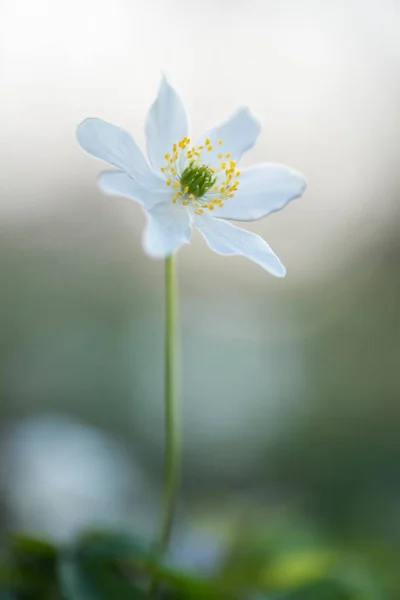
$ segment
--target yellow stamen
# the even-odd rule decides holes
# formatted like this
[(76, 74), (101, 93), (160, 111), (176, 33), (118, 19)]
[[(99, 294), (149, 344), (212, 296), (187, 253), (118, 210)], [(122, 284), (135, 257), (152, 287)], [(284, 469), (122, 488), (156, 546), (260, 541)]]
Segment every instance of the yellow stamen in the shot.
[[(213, 149), (210, 138), (205, 139), (204, 145), (190, 146), (190, 138), (185, 137), (172, 145), (172, 154), (165, 153), (166, 165), (161, 168), (161, 172), (166, 174), (166, 185), (173, 188), (171, 199), (173, 204), (179, 203), (184, 206), (192, 205), (196, 214), (202, 214), (205, 209), (212, 211), (217, 207), (223, 206), (226, 199), (233, 198), (238, 189), (241, 172), (236, 169), (236, 161), (231, 159), (231, 154), (218, 154), (218, 166), (213, 167), (202, 164), (204, 155), (201, 153), (205, 150), (212, 153)], [(180, 170), (176, 167), (183, 158), (187, 163), (187, 167), (197, 169), (207, 168), (211, 177), (219, 178), (207, 191), (213, 193), (211, 198), (205, 194), (199, 200), (194, 193), (190, 193), (190, 184), (183, 187), (180, 178)], [(222, 146), (223, 140), (217, 140), (214, 145)]]

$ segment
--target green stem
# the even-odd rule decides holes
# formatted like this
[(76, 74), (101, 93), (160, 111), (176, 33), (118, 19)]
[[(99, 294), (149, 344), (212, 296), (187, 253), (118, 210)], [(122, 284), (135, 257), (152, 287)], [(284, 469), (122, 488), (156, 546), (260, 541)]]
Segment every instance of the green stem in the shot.
[[(161, 532), (156, 551), (156, 561), (160, 559), (167, 549), (170, 540), (174, 515), (180, 476), (180, 432), (178, 408), (179, 402), (179, 350), (177, 277), (175, 259), (172, 255), (165, 260), (165, 322), (166, 326), (165, 333), (165, 450), (164, 473), (163, 509)], [(156, 598), (159, 585), (157, 577), (152, 577), (150, 592), (150, 598)]]
[(165, 368), (165, 450), (164, 483), (163, 518), (160, 542), (160, 554), (164, 553), (167, 549), (171, 534), (180, 476), (180, 433), (178, 407), (179, 403), (179, 351), (177, 273), (174, 255), (166, 258), (165, 267), (166, 307), (165, 353), (166, 357)]
[[(158, 562), (167, 549), (171, 535), (172, 525), (174, 518), (176, 500), (178, 493), (180, 469), (179, 459), (180, 455), (180, 433), (178, 407), (179, 401), (179, 347), (178, 324), (178, 291), (175, 258), (171, 256), (165, 260), (165, 449), (164, 472), (163, 510), (160, 539), (159, 539), (155, 557)], [(151, 581), (150, 590), (150, 598), (157, 598), (159, 585), (158, 577), (154, 576)]]

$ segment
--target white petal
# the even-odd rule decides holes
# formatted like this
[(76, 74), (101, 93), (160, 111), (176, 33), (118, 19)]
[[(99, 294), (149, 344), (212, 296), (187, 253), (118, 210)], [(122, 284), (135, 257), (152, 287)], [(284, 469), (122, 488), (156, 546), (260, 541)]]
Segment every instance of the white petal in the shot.
[(238, 190), (233, 198), (226, 200), (223, 207), (216, 207), (215, 216), (232, 220), (251, 221), (256, 220), (281, 209), (292, 200), (302, 195), (306, 187), (306, 181), (303, 175), (283, 165), (270, 163), (257, 165), (243, 170), (240, 177)]
[(147, 213), (148, 220), (143, 239), (143, 245), (146, 252), (153, 258), (164, 258), (172, 254), (179, 249), (182, 245), (190, 242), (192, 231), (192, 218), (188, 208), (180, 205), (173, 205), (170, 200), (168, 203), (162, 203), (157, 205)]
[(91, 155), (104, 161), (118, 168), (127, 173), (141, 184), (150, 188), (161, 188), (163, 181), (160, 176), (156, 175), (152, 170), (145, 156), (130, 134), (124, 130), (118, 127), (99, 119), (93, 118), (88, 118), (81, 123), (77, 129), (77, 139), (83, 149)]
[(127, 174), (121, 171), (112, 170), (114, 171), (104, 171), (99, 174), (98, 179), (99, 186), (103, 192), (112, 195), (127, 197), (135, 200), (145, 208), (150, 209), (157, 204), (161, 202), (166, 201), (171, 197), (171, 193), (167, 191), (158, 192), (149, 190), (139, 184)]
[(196, 216), (195, 224), (196, 228), (200, 231), (209, 247), (217, 253), (223, 255), (241, 255), (246, 257), (253, 261), (272, 274), (278, 277), (283, 277), (286, 273), (286, 269), (268, 245), (260, 236), (241, 229), (233, 225), (222, 220), (216, 219), (207, 215)]
[[(218, 154), (230, 154), (229, 160), (239, 161), (242, 155), (254, 145), (261, 130), (261, 125), (246, 106), (237, 111), (225, 122), (210, 130), (201, 138), (196, 143), (196, 145), (204, 145), (207, 138), (210, 139), (213, 152), (205, 152), (204, 156), (208, 164), (215, 165), (219, 164)], [(221, 139), (223, 143), (219, 147), (218, 143)]]
[(172, 153), (173, 144), (177, 143), (188, 134), (188, 125), (186, 112), (180, 97), (164, 76), (156, 99), (151, 107), (146, 122), (146, 134), (148, 155), (153, 166), (156, 170), (165, 164), (165, 153)]

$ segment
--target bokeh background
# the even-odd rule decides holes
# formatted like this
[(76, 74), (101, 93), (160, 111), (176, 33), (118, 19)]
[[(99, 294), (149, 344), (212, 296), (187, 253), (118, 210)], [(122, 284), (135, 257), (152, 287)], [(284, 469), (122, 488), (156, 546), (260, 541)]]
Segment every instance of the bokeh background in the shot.
[(307, 558), (282, 570), (299, 582), (326, 566), (326, 550), (345, 548), (355, 561), (373, 558), (368, 573), (396, 598), (400, 587), (393, 562), (400, 551), (400, 247), (399, 224), (400, 178), (400, 6), (397, 0), (202, 0), (69, 0), (0, 0), (0, 381), (0, 502), (2, 531), (26, 531), (65, 541), (90, 526), (132, 529), (141, 539), (152, 540), (158, 525), (163, 448), (163, 264), (145, 257), (140, 245), (144, 218), (138, 205), (126, 199), (102, 196), (95, 181), (103, 165), (84, 154), (75, 141), (76, 124), (91, 115), (127, 128), (144, 145), (143, 122), (164, 71), (185, 101), (194, 135), (224, 119), (240, 105), (248, 104), (264, 125), (258, 145), (244, 157), (244, 164), (265, 160), (285, 163), (307, 174), (308, 188), (304, 198), (249, 228), (265, 237), (289, 270), (286, 280), (276, 280), (245, 259), (217, 257), (197, 235), (179, 254), (183, 372), (184, 469), (179, 512), (171, 555), (175, 564), (212, 571), (234, 538), (243, 549), (256, 535)]

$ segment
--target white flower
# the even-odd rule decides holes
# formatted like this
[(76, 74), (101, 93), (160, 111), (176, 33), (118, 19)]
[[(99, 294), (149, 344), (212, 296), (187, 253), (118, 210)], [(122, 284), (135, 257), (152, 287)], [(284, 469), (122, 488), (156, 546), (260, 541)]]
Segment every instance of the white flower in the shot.
[(247, 108), (241, 108), (225, 122), (210, 130), (194, 143), (188, 137), (188, 120), (181, 99), (164, 77), (157, 97), (149, 112), (146, 124), (146, 133), (149, 162), (130, 134), (115, 126), (95, 118), (86, 119), (78, 126), (77, 137), (83, 149), (93, 156), (109, 163), (118, 169), (99, 173), (99, 185), (104, 192), (129, 197), (140, 203), (148, 218), (143, 240), (144, 248), (149, 255), (156, 258), (164, 258), (175, 252), (184, 244), (190, 242), (193, 226), (198, 229), (211, 249), (222, 255), (244, 255), (277, 277), (285, 276), (285, 268), (266, 242), (259, 236), (228, 223), (224, 219), (243, 221), (257, 220), (284, 207), (287, 203), (303, 193), (306, 183), (302, 175), (280, 164), (262, 163), (239, 171), (237, 165), (242, 155), (254, 145), (261, 128), (259, 123)]

